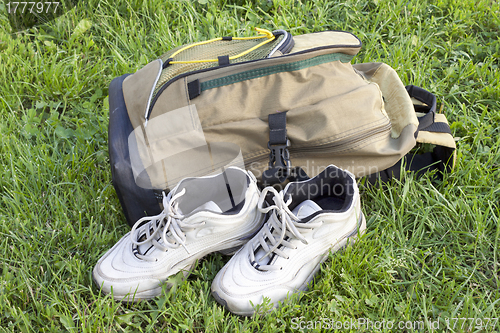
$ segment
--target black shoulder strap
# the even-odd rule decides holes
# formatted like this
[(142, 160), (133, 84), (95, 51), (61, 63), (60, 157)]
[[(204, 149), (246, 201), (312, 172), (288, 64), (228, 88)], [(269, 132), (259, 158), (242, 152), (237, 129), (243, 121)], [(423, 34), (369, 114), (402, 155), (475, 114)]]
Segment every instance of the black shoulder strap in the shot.
[(424, 104), (421, 105), (415, 104), (414, 106), (415, 112), (420, 112), (426, 114), (423, 116), (418, 118), (419, 124), (417, 131), (415, 133), (415, 137), (417, 137), (419, 131), (438, 132), (452, 134), (448, 124), (440, 122), (435, 122), (436, 106), (437, 103), (435, 95), (419, 87), (412, 85), (410, 85), (405, 87), (410, 96)]
[[(436, 145), (431, 152), (422, 153), (417, 150), (409, 153), (394, 165), (382, 171), (367, 176), (366, 180), (368, 184), (374, 184), (378, 181), (386, 182), (392, 178), (400, 178), (401, 174), (401, 170), (415, 172), (419, 177), (427, 172), (434, 170), (438, 171), (437, 176), (441, 178), (443, 172), (451, 170), (453, 164), (451, 160), (454, 153), (455, 149), (446, 146)], [(423, 104), (414, 104), (415, 112), (425, 113), (424, 116), (418, 117), (419, 123), (418, 129), (415, 133), (415, 139), (420, 131), (451, 134), (451, 130), (448, 124), (444, 122), (435, 122), (436, 108), (436, 97), (431, 93), (417, 86), (410, 85), (405, 88), (409, 95)]]

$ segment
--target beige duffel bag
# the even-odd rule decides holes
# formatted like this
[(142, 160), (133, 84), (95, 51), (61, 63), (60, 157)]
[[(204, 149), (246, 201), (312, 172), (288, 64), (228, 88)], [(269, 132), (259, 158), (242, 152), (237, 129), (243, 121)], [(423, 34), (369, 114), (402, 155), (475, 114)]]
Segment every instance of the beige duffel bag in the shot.
[[(416, 86), (405, 87), (396, 72), (388, 65), (381, 63), (350, 64), (362, 46), (360, 40), (349, 32), (329, 31), (293, 36), (281, 30), (273, 32), (259, 29), (260, 35), (254, 38), (239, 39), (228, 37), (192, 44), (174, 49), (122, 80), (121, 91), (131, 128), (126, 145), (129, 151), (129, 164), (136, 186), (153, 191), (172, 188), (183, 177), (208, 175), (233, 164), (251, 170), (263, 184), (273, 184), (315, 175), (331, 163), (348, 170), (358, 177), (368, 176), (371, 182), (380, 177), (385, 180), (405, 169), (419, 171), (433, 169), (444, 170), (455, 149), (455, 144), (445, 117), (435, 112), (436, 104), (435, 96)], [(417, 142), (432, 144), (430, 151), (413, 153), (402, 159), (415, 147)]]

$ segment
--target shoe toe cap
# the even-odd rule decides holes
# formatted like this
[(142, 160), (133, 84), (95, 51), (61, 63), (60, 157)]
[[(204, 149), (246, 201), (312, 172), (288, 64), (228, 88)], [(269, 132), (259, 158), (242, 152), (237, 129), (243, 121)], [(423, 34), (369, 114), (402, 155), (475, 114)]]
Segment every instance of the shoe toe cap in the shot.
[[(217, 301), (233, 313), (240, 315), (252, 315), (255, 311), (255, 306), (263, 304), (266, 298), (268, 298), (273, 307), (277, 307), (279, 302), (284, 300), (289, 294), (293, 293), (293, 289), (285, 285), (279, 285), (272, 279), (266, 281), (259, 272), (251, 272), (245, 265), (245, 263), (238, 260), (231, 260), (217, 275), (212, 284), (212, 294)], [(252, 269), (251, 265), (247, 265)]]
[(161, 289), (161, 281), (148, 272), (148, 270), (141, 266), (139, 261), (134, 262), (135, 258), (131, 252), (131, 247), (128, 241), (128, 233), (99, 260), (93, 270), (93, 279), (96, 285), (105, 293), (113, 293), (114, 299), (121, 299), (126, 296), (147, 299), (151, 298), (158, 294)]

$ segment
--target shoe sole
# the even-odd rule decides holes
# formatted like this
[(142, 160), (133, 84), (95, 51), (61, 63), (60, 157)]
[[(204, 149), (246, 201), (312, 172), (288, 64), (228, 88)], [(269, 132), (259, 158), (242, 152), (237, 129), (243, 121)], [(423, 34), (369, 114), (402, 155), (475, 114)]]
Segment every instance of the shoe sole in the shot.
[[(150, 301), (156, 298), (161, 295), (162, 286), (165, 282), (158, 287), (151, 289), (145, 290), (141, 292), (137, 292), (132, 294), (128, 294), (124, 296), (115, 296), (113, 293), (113, 299), (120, 302), (124, 304), (134, 303), (138, 303), (146, 301)], [(183, 279), (184, 280), (191, 274), (196, 264), (197, 261), (191, 265), (188, 269), (182, 270), (177, 273), (178, 274), (182, 272), (184, 276)], [(96, 285), (100, 292), (105, 295), (110, 294), (102, 290), (101, 285), (100, 286), (95, 278), (94, 274), (92, 274), (92, 278), (94, 285)], [(171, 288), (172, 284), (167, 283), (167, 290)], [(154, 293), (154, 295), (150, 294)]]
[[(308, 290), (308, 287), (313, 280), (316, 275), (319, 271), (321, 266), (328, 258), (330, 253), (335, 253), (346, 248), (347, 246), (352, 245), (359, 240), (359, 237), (365, 232), (366, 228), (366, 220), (364, 215), (361, 211), (360, 219), (354, 230), (339, 241), (325, 253), (320, 261), (311, 272), (311, 273), (302, 285), (297, 289), (297, 293)], [(250, 316), (254, 315), (254, 312), (244, 312), (232, 311), (228, 305), (227, 301), (222, 298), (215, 290), (212, 290), (211, 293), (214, 298), (220, 304), (231, 313), (242, 316)], [(273, 308), (268, 311), (269, 312), (278, 307), (277, 303)]]

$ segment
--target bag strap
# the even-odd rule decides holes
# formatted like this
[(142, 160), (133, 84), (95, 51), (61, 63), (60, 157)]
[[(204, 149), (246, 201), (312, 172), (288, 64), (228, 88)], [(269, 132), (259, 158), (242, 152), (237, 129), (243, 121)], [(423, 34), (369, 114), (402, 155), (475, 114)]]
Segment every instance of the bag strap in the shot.
[(419, 87), (413, 85), (409, 85), (405, 87), (410, 97), (411, 97), (423, 103), (422, 105), (414, 104), (414, 108), (416, 112), (422, 112), (427, 114), (422, 117), (418, 118), (419, 121), (419, 125), (415, 134), (415, 139), (418, 135), (419, 131), (432, 125), (435, 122), (436, 106), (437, 103), (435, 95)]
[(310, 179), (302, 168), (298, 167), (292, 167), (288, 148), (290, 147), (290, 141), (287, 136), (286, 125), (286, 111), (268, 115), (269, 133), (269, 137), (268, 148), (270, 149), (269, 162), (269, 168), (262, 173), (262, 186), (270, 186), (278, 184), (284, 184), (287, 180), (294, 181), (300, 181)]
[(424, 114), (418, 117), (419, 125), (415, 134), (416, 142), (422, 144), (426, 143), (436, 145), (431, 152), (420, 153), (418, 150), (410, 152), (394, 165), (380, 172), (372, 174), (366, 177), (367, 183), (374, 185), (378, 181), (386, 182), (392, 178), (400, 178), (401, 174), (401, 170), (414, 172), (419, 176), (434, 170), (438, 170), (438, 177), (441, 178), (443, 172), (453, 170), (456, 156), (456, 145), (452, 135), (450, 127), (444, 115), (436, 113), (436, 97), (431, 93), (417, 86), (409, 85), (406, 89), (410, 97), (414, 99), (414, 109), (417, 114)]
[(270, 149), (269, 162), (269, 166), (268, 170), (264, 171), (262, 176), (262, 180), (265, 185), (272, 185), (285, 182), (290, 174), (291, 165), (288, 147), (290, 147), (290, 142), (287, 136), (286, 125), (286, 111), (268, 115), (269, 137), (268, 148)]
[(415, 112), (422, 112), (427, 114), (418, 118), (419, 124), (417, 131), (415, 132), (415, 136), (417, 139), (419, 131), (438, 132), (443, 133), (447, 133), (451, 135), (451, 131), (448, 123), (440, 122), (436, 122), (436, 97), (431, 93), (419, 87), (412, 85), (405, 86), (409, 96), (423, 103), (423, 105), (415, 104), (414, 105)]

